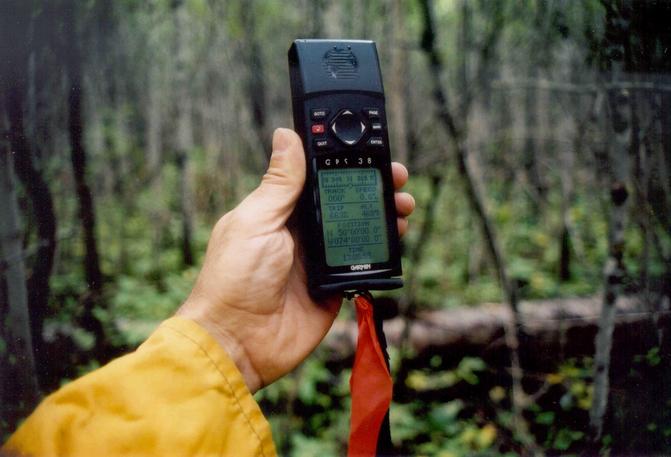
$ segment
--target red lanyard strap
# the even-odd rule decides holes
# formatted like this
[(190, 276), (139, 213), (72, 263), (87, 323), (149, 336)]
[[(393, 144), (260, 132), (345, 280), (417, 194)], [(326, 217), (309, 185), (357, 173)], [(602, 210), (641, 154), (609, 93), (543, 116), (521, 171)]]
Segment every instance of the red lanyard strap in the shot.
[(356, 296), (355, 301), (358, 325), (358, 338), (354, 364), (350, 381), (352, 401), (351, 423), (348, 453), (348, 457), (373, 456), (382, 451), (389, 451), (390, 443), (378, 446), (378, 437), (382, 434), (385, 441), (389, 440), (389, 430), (380, 431), (384, 421), (388, 428), (388, 413), (391, 401), (393, 385), (383, 347), (381, 346), (379, 336), (384, 342), (384, 334), (378, 334), (374, 320), (372, 298), (369, 294), (363, 293)]

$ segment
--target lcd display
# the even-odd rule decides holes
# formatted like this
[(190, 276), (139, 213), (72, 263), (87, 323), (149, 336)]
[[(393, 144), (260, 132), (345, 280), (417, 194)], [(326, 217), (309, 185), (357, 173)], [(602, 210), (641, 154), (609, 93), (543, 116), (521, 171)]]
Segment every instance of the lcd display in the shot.
[(381, 174), (379, 170), (374, 168), (341, 168), (318, 171), (318, 176), (325, 247), (326, 263), (332, 267), (348, 265), (373, 264), (388, 261), (389, 257)]

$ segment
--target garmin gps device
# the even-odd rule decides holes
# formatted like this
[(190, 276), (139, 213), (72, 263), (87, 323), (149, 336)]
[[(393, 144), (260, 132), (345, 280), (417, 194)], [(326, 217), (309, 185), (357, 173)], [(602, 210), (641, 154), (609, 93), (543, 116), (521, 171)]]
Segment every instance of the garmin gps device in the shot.
[(298, 39), (289, 49), (289, 62), (294, 123), (305, 147), (307, 171), (305, 187), (297, 210), (309, 289), (314, 296), (341, 291), (394, 289), (402, 286), (400, 254), (383, 86), (375, 43), (371, 41)]

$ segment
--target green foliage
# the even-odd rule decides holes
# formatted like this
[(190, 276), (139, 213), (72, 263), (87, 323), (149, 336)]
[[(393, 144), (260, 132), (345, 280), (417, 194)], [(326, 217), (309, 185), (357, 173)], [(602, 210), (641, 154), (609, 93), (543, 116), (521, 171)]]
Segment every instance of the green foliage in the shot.
[(193, 268), (180, 272), (170, 273), (159, 281), (151, 282), (140, 280), (132, 276), (120, 276), (116, 285), (116, 289), (111, 301), (114, 314), (121, 318), (136, 320), (143, 320), (152, 319), (157, 321), (169, 317), (176, 309), (179, 304), (185, 300), (194, 284), (197, 270)]
[(412, 389), (418, 391), (440, 389), (452, 386), (462, 381), (472, 385), (477, 385), (479, 382), (478, 373), (486, 369), (484, 362), (480, 358), (470, 357), (464, 357), (454, 370), (439, 371), (429, 369), (412, 371), (409, 375), (406, 381), (406, 385)]
[(476, 420), (463, 418), (461, 414), (465, 406), (463, 400), (453, 400), (445, 403), (432, 405), (427, 415), (421, 411), (425, 408), (417, 402), (403, 405), (396, 404), (392, 405), (391, 421), (395, 445), (404, 448), (409, 448), (402, 443), (418, 441), (418, 444), (409, 447), (415, 455), (434, 455), (449, 456), (472, 455), (491, 455), (498, 432), (497, 426), (492, 423), (479, 424)]
[[(317, 2), (169, 0), (101, 2), (89, 0), (80, 8), (88, 37), (82, 44), (87, 158), (97, 220), (96, 233), (105, 280), (104, 291), (92, 313), (104, 324), (111, 349), (125, 351), (137, 345), (184, 301), (194, 283), (213, 223), (257, 185), (267, 158), (269, 138), (256, 137), (248, 102), (256, 95), (265, 103), (268, 127), (291, 124), (285, 49), (293, 38), (306, 35), (320, 19), (324, 36), (349, 34), (377, 40), (387, 88), (404, 86), (408, 129), (416, 134), (408, 164), (413, 173), (406, 189), (415, 196), (417, 207), (404, 242), (404, 272), (417, 278), (413, 299), (418, 311), (502, 301), (501, 289), (453, 154), (453, 145), (439, 126), (424, 54), (415, 50), (421, 37), (422, 19), (418, 2)], [(443, 78), (451, 107), (460, 107), (470, 93), (474, 108), (457, 121), (474, 125), (464, 139), (511, 277), (523, 299), (595, 295), (601, 288), (608, 241), (608, 186), (602, 182), (597, 147), (582, 143), (599, 142), (598, 134), (579, 138), (577, 126), (591, 109), (591, 90), (569, 95), (533, 89), (533, 112), (548, 125), (519, 129), (526, 109), (516, 106), (527, 87), (499, 87), (500, 80), (587, 81), (597, 76), (585, 62), (599, 56), (591, 46), (604, 36), (605, 2), (484, 1), (472, 2), (434, 0), (440, 57), (447, 63)], [(490, 455), (508, 452), (520, 443), (513, 430), (507, 373), (492, 380), (491, 367), (478, 357), (464, 357), (456, 366), (444, 367), (445, 357), (436, 354), (425, 368), (411, 370), (403, 387), (411, 400), (394, 403), (391, 416), (394, 444), (408, 455)], [(58, 60), (57, 49), (38, 49), (33, 56), (32, 99), (26, 105), (26, 125), (35, 131), (36, 162), (49, 183), (56, 205), (59, 239), (45, 333), (65, 333), (74, 356), (72, 377), (92, 370), (102, 363), (87, 354), (97, 345), (93, 334), (79, 327), (88, 292), (82, 269), (84, 252), (65, 136), (67, 94), (57, 95), (68, 74), (49, 59)], [(348, 430), (350, 369), (329, 369), (318, 352), (295, 371), (255, 395), (269, 414), (275, 440), (283, 456), (344, 455)], [(585, 439), (583, 425), (592, 401), (591, 358), (565, 361), (533, 379), (549, 390), (524, 412), (540, 444), (552, 453), (575, 452)], [(635, 291), (639, 276), (667, 279), (663, 254), (671, 251), (671, 237), (658, 227), (653, 245), (639, 225), (647, 209), (631, 208), (624, 253), (628, 287)], [(175, 159), (179, 107), (186, 79), (194, 145), (187, 151), (189, 170), (183, 177)], [(183, 218), (180, 185), (185, 176), (192, 186), (188, 209), (193, 210), (195, 267), (185, 267), (180, 246)], [(664, 370), (666, 353), (656, 345), (635, 357), (628, 379), (643, 384)], [(670, 413), (662, 413), (639, 425), (642, 433), (665, 444), (671, 439)], [(560, 234), (564, 221), (569, 225), (571, 279), (559, 280)], [(534, 139), (531, 152), (546, 187), (542, 193), (534, 190), (521, 131)], [(26, 247), (36, 243), (29, 201), (22, 193)], [(465, 386), (479, 398), (435, 399), (429, 395)], [(436, 202), (433, 228), (420, 247), (420, 231), (430, 202)], [(250, 77), (259, 75), (264, 87), (257, 94), (246, 87)], [(390, 347), (392, 372), (400, 371), (400, 351)], [(443, 173), (441, 189), (433, 194), (430, 173)], [(612, 415), (622, 417), (636, 406), (622, 402)], [(103, 4), (109, 7), (113, 25), (96, 15)], [(563, 163), (562, 148), (574, 150), (575, 164)], [(151, 137), (160, 164), (150, 167)], [(397, 28), (393, 10), (397, 3), (404, 27)], [(402, 51), (402, 65), (391, 65), (391, 54)], [(571, 174), (571, 189), (563, 189), (566, 168)], [(659, 132), (652, 125), (645, 141), (654, 141)], [(408, 81), (391, 81), (406, 67)], [(619, 436), (605, 435), (603, 443), (607, 449)], [(470, 14), (470, 31), (463, 27), (464, 12)], [(341, 318), (353, 318), (352, 310), (345, 306)], [(654, 143), (647, 161), (656, 158), (658, 146)], [(389, 108), (390, 126), (398, 114)], [(494, 38), (489, 49), (483, 47), (490, 36)], [(0, 357), (7, 349), (0, 338)], [(98, 34), (101, 23), (110, 34)], [(397, 299), (405, 290), (388, 293)]]
[[(503, 241), (510, 276), (520, 282), (522, 298), (546, 298), (593, 294), (599, 289), (601, 278), (601, 265), (605, 258), (607, 234), (607, 221), (602, 213), (593, 209), (600, 204), (599, 194), (577, 198), (570, 212), (573, 229), (573, 252), (572, 279), (562, 283), (558, 278), (559, 248), (558, 236), (549, 236), (550, 232), (559, 230), (559, 220), (538, 218), (535, 209), (529, 205), (525, 195), (514, 193), (508, 201), (497, 198), (502, 192), (496, 184), (490, 190), (495, 204), (493, 214), (495, 223)], [(462, 192), (461, 183), (453, 175), (453, 170), (448, 170), (442, 191), (437, 195), (429, 195), (429, 179), (421, 176), (412, 178), (407, 188), (417, 199), (418, 209), (412, 220), (411, 229), (406, 241), (408, 246), (416, 246), (418, 230), (426, 216), (423, 212), (429, 199), (438, 198), (433, 232), (422, 249), (428, 253), (417, 267), (405, 258), (404, 265), (406, 269), (416, 269), (420, 286), (416, 296), (420, 306), (435, 308), (457, 305), (501, 301), (500, 286), (482, 245), (483, 241), (464, 201), (452, 197)], [(561, 200), (554, 192), (548, 200), (546, 211), (549, 215), (559, 214)], [(636, 258), (639, 252), (633, 249), (627, 258)]]
[(570, 359), (560, 364), (557, 371), (546, 375), (543, 383), (547, 389), (550, 404), (546, 400), (531, 405), (530, 410), (533, 415), (533, 426), (538, 430), (536, 434), (543, 437), (541, 442), (546, 449), (561, 452), (574, 451), (585, 445), (582, 439), (586, 437), (584, 431), (579, 428), (577, 418), (586, 418), (592, 402), (593, 392), (592, 377), (593, 371), (591, 358), (586, 357), (580, 360)]
[(341, 455), (335, 443), (331, 442), (325, 442), (324, 440), (305, 436), (299, 433), (292, 435), (291, 440), (292, 447), (293, 449), (291, 453), (292, 457), (310, 457), (319, 455), (325, 457), (336, 457)]
[[(295, 372), (264, 389), (255, 395), (265, 411), (271, 411), (270, 420), (274, 438), (281, 452), (286, 449), (286, 455), (342, 455), (346, 450), (349, 427), (349, 370), (334, 374), (325, 369), (322, 359), (318, 357), (311, 357)], [(390, 419), (394, 446), (410, 455), (491, 455), (495, 453), (497, 441), (503, 426), (494, 421), (473, 417), (469, 411), (470, 405), (463, 400), (457, 399), (451, 401), (392, 403)], [(480, 358), (465, 357), (454, 370), (433, 373), (429, 369), (422, 372), (412, 372), (408, 387), (413, 391), (420, 392), (426, 389), (440, 389), (461, 382), (477, 386), (480, 374), (487, 368)], [(418, 383), (418, 376), (424, 380)]]

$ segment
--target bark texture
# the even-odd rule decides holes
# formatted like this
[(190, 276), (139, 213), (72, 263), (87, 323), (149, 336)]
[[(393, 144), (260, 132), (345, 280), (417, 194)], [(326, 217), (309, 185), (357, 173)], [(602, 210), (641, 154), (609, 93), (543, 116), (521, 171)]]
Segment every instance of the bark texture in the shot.
[[(419, 3), (422, 9), (424, 27), (421, 46), (428, 58), (433, 86), (433, 96), (438, 108), (438, 119), (445, 129), (452, 143), (459, 173), (462, 178), (468, 202), (477, 220), (505, 297), (511, 309), (510, 327), (506, 333), (507, 342), (511, 352), (511, 367), (513, 391), (513, 410), (516, 421), (516, 427), (521, 434), (525, 434), (521, 411), (525, 402), (521, 384), (522, 374), (519, 361), (518, 346), (517, 297), (514, 285), (509, 278), (496, 232), (487, 212), (483, 196), (468, 160), (468, 151), (466, 143), (466, 127), (457, 125), (449, 104), (447, 94), (441, 83), (441, 76), (444, 72), (444, 64), (437, 48), (432, 5), (431, 0), (423, 0)], [(467, 123), (468, 105), (462, 101), (462, 116)], [(468, 100), (468, 94), (463, 96)]]
[(22, 240), (12, 167), (12, 154), (5, 143), (0, 143), (0, 216), (0, 270), (0, 417), (4, 418), (0, 423), (0, 434), (14, 430), (19, 420), (27, 414), (36, 404), (39, 397), (30, 332)]
[[(590, 412), (590, 438), (597, 447), (602, 437), (604, 418), (608, 406), (609, 386), (609, 375), (616, 302), (618, 297), (622, 292), (622, 286), (626, 273), (623, 260), (625, 243), (626, 205), (628, 199), (629, 161), (629, 153), (632, 142), (632, 128), (630, 102), (630, 95), (628, 89), (615, 89), (608, 92), (608, 101), (610, 120), (611, 141), (609, 154), (610, 208), (608, 255), (604, 269), (604, 293), (598, 333), (595, 344), (594, 398)], [(610, 9), (607, 14), (606, 35), (608, 50), (608, 56), (611, 60), (612, 82), (621, 81), (624, 70), (624, 59), (628, 37), (627, 23), (621, 15), (621, 11)]]
[[(37, 238), (33, 245), (35, 253), (27, 269), (29, 273), (27, 280), (28, 302), (32, 343), (36, 358), (40, 382), (45, 377), (43, 369), (50, 355), (46, 354), (42, 336), (44, 319), (48, 312), (50, 289), (49, 284), (57, 242), (56, 237), (56, 220), (51, 192), (34, 160), (35, 152), (27, 133), (32, 130), (27, 127), (28, 122), (24, 117), (24, 110), (31, 112), (28, 101), (28, 94), (36, 92), (32, 84), (29, 90), (26, 86), (28, 80), (34, 84), (34, 58), (30, 59), (28, 50), (24, 47), (19, 47), (8, 65), (11, 69), (4, 88), (0, 86), (0, 92), (4, 92), (4, 109), (7, 119), (7, 141), (12, 153), (14, 171), (30, 202)], [(19, 20), (29, 22), (26, 7), (25, 16)], [(28, 73), (29, 61), (31, 69), (30, 78)]]
[(102, 285), (102, 275), (95, 233), (96, 220), (91, 189), (88, 183), (87, 168), (87, 155), (84, 142), (83, 91), (82, 63), (76, 6), (71, 0), (66, 7), (67, 26), (69, 30), (69, 42), (72, 47), (69, 53), (68, 66), (69, 93), (68, 102), (69, 111), (68, 130), (71, 148), (71, 162), (79, 206), (79, 215), (81, 223), (85, 248), (85, 258), (84, 263), (86, 279), (90, 289), (95, 292), (100, 292)]
[(102, 293), (103, 281), (96, 236), (96, 216), (92, 193), (88, 180), (88, 165), (84, 137), (85, 130), (83, 110), (84, 88), (82, 69), (83, 65), (82, 42), (78, 18), (79, 7), (77, 0), (66, 0), (64, 8), (64, 22), (67, 46), (62, 50), (66, 60), (69, 92), (68, 101), (68, 132), (70, 143), (70, 157), (78, 204), (78, 210), (84, 246), (84, 270), (88, 293), (84, 300), (84, 308), (81, 318), (83, 327), (95, 335), (97, 347), (104, 343), (105, 336), (102, 324), (95, 316), (93, 311)]
[(188, 55), (188, 21), (186, 5), (179, 2), (176, 6), (177, 60), (177, 93), (180, 100), (177, 106), (177, 138), (176, 163), (179, 175), (179, 206), (182, 225), (181, 243), (182, 261), (185, 267), (194, 265), (193, 242), (194, 222), (192, 188), (189, 155), (193, 147), (193, 128), (192, 119), (193, 109), (189, 92)]
[[(509, 361), (505, 333), (512, 316), (508, 304), (488, 303), (480, 306), (462, 307), (418, 313), (415, 319), (409, 323), (409, 344), (415, 355), (411, 362), (413, 368), (426, 368), (430, 359), (436, 355), (441, 355), (443, 368), (456, 366), (463, 357), (470, 356), (482, 357), (494, 367), (505, 370)], [(565, 359), (593, 355), (600, 316), (602, 297), (596, 296), (588, 298), (575, 298), (529, 301), (522, 301), (519, 306), (519, 324), (524, 330), (524, 337), (521, 341), (520, 350), (522, 365), (526, 370), (534, 371), (549, 370)], [(645, 353), (654, 342), (654, 334), (651, 330), (652, 323), (644, 301), (634, 296), (619, 296), (614, 308), (614, 341), (619, 353)], [(354, 353), (357, 333), (356, 321), (336, 320), (320, 349), (326, 352), (330, 363), (347, 365)], [(401, 316), (384, 321), (384, 328), (388, 343), (392, 347), (400, 345), (406, 322)], [(671, 313), (667, 311), (660, 315), (662, 325), (671, 325)], [(378, 300), (376, 304), (383, 308), (393, 308), (396, 303)]]

